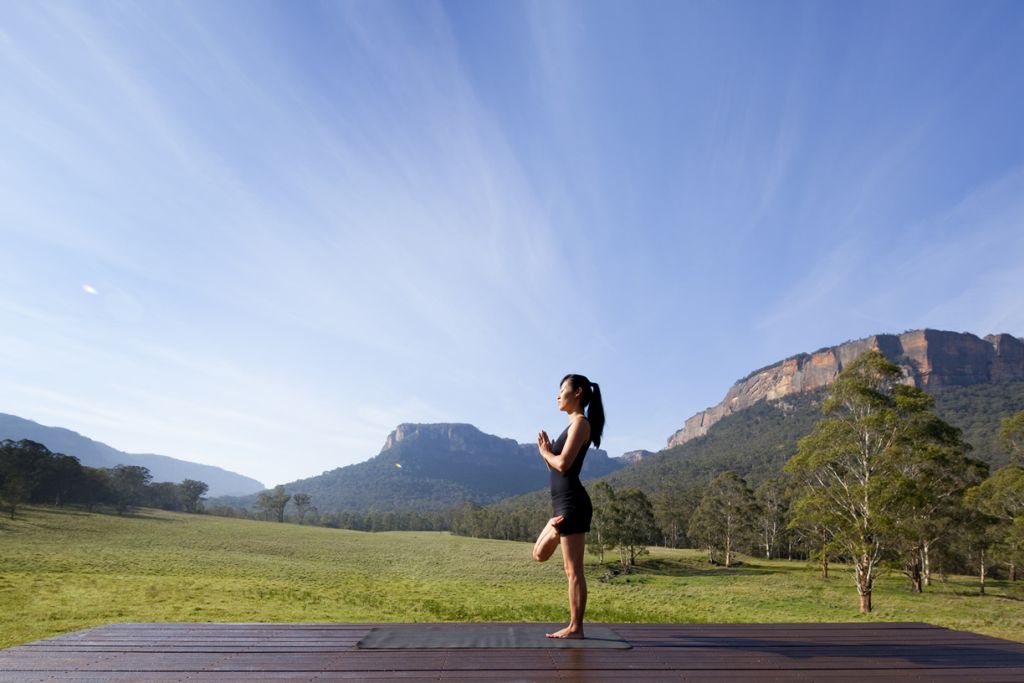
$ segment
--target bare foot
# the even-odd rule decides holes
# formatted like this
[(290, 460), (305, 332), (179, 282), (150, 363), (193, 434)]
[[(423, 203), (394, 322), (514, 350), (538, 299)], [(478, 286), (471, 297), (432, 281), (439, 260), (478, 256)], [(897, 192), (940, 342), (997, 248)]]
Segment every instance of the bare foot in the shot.
[(584, 639), (584, 633), (582, 628), (575, 630), (571, 630), (571, 626), (568, 626), (556, 632), (546, 634), (546, 637), (551, 638), (578, 639)]

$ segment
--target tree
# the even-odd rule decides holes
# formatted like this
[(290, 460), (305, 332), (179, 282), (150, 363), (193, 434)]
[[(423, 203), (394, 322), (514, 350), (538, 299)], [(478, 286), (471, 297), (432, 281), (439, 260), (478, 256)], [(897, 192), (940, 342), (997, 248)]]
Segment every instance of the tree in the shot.
[(208, 491), (209, 487), (205, 482), (189, 479), (184, 479), (178, 486), (178, 494), (185, 512), (192, 513), (198, 513), (201, 504), (200, 499)]
[(1024, 410), (1009, 416), (1002, 418), (999, 433), (999, 441), (1008, 452), (1012, 463), (1024, 464)]
[(652, 505), (646, 495), (638, 489), (628, 488), (613, 493), (610, 503), (610, 527), (608, 531), (608, 542), (619, 548), (621, 565), (627, 571), (635, 566), (637, 557), (647, 552), (646, 547), (656, 541), (658, 534), (658, 528), (655, 522)]
[(28, 503), (44, 481), (49, 459), (52, 454), (44, 445), (30, 440), (15, 441), (5, 440), (0, 443), (0, 497), (8, 508), (12, 519), (15, 518), (17, 505)]
[(921, 390), (903, 383), (903, 371), (877, 351), (867, 351), (852, 362), (830, 387), (822, 408), (825, 417), (816, 424), (811, 434), (799, 440), (797, 453), (787, 464), (785, 469), (804, 485), (795, 507), (795, 525), (818, 526), (826, 531), (830, 546), (851, 561), (862, 614), (870, 612), (873, 583), (878, 565), (893, 544), (893, 535), (902, 520), (913, 518), (923, 486), (919, 480), (932, 466), (919, 466), (919, 461), (928, 462), (951, 445), (923, 426), (936, 427), (938, 418), (930, 414), (931, 398)]
[(301, 525), (311, 505), (311, 496), (304, 493), (296, 493), (292, 498), (297, 510), (298, 520), (299, 524)]
[[(467, 536), (480, 536), (480, 516), (481, 506), (475, 502), (470, 500), (464, 500), (462, 503), (451, 511), (451, 529), (453, 534)], [(346, 528), (360, 528), (352, 522), (345, 522)]]
[(28, 501), (31, 490), (28, 483), (22, 473), (15, 471), (9, 471), (0, 474), (0, 499), (8, 508), (11, 519), (15, 519), (17, 507)]
[(772, 559), (780, 536), (786, 532), (786, 514), (790, 505), (789, 485), (785, 477), (775, 477), (766, 480), (756, 489), (754, 495), (757, 506), (757, 514), (756, 519), (759, 545), (763, 548), (767, 559)]
[(152, 482), (146, 486), (144, 499), (139, 503), (143, 506), (157, 508), (170, 511), (181, 511), (183, 508), (178, 485), (171, 482)]
[(0, 500), (8, 509), (11, 519), (15, 519), (17, 506), (27, 500), (27, 491), (16, 463), (16, 454), (14, 442), (10, 440), (4, 440), (0, 445)]
[(688, 546), (687, 527), (688, 521), (699, 503), (702, 491), (698, 488), (685, 488), (673, 485), (669, 485), (652, 495), (651, 499), (655, 515), (665, 546), (679, 548)]
[(146, 492), (146, 488), (152, 478), (150, 471), (146, 467), (134, 465), (126, 465), (120, 464), (111, 469), (111, 484), (115, 498), (116, 509), (119, 513), (123, 513), (141, 504)]
[(753, 493), (742, 478), (734, 472), (727, 471), (718, 475), (708, 486), (690, 521), (688, 532), (690, 537), (701, 542), (708, 548), (710, 559), (714, 559), (715, 554), (721, 554), (725, 567), (731, 567), (736, 546), (749, 538), (756, 512), (756, 505)]
[(272, 519), (278, 522), (284, 522), (284, 513), (285, 507), (291, 496), (286, 494), (284, 485), (277, 485), (272, 492), (266, 490), (259, 492), (255, 507), (263, 514), (264, 518), (268, 520)]
[(605, 481), (598, 481), (592, 488), (590, 494), (593, 510), (590, 533), (587, 538), (586, 547), (587, 551), (597, 555), (600, 563), (604, 563), (604, 554), (606, 550), (611, 550), (615, 545), (612, 541), (613, 513), (611, 505), (615, 498), (615, 493), (611, 486)]
[(901, 499), (894, 502), (890, 523), (892, 527), (885, 532), (904, 572), (911, 581), (911, 591), (919, 593), (929, 572), (929, 557), (932, 547), (946, 536), (954, 527), (950, 522), (961, 517), (959, 513), (965, 491), (980, 481), (987, 473), (987, 464), (967, 457), (970, 446), (962, 440), (960, 430), (946, 423), (930, 412), (933, 398), (921, 391), (916, 397), (905, 397), (906, 405), (913, 401), (916, 407), (907, 414), (905, 429), (895, 448), (893, 460), (903, 488)]
[(87, 511), (91, 512), (97, 504), (111, 503), (115, 501), (110, 471), (104, 468), (96, 468), (83, 466), (82, 490), (79, 498), (85, 504)]
[(1001, 468), (980, 484), (967, 491), (966, 502), (968, 506), (986, 515), (994, 520), (991, 532), (994, 540), (1001, 546), (1009, 567), (1009, 580), (1014, 581), (1017, 577), (1017, 568), (1023, 546), (1021, 536), (1024, 529), (1024, 466), (1012, 464)]
[(984, 595), (987, 575), (990, 566), (992, 553), (998, 538), (998, 520), (981, 511), (976, 505), (972, 504), (977, 501), (969, 498), (963, 509), (963, 517), (959, 532), (953, 539), (954, 549), (960, 554), (967, 557), (969, 563), (973, 564), (978, 573), (979, 581), (979, 594)]
[(76, 488), (80, 486), (83, 474), (82, 467), (77, 457), (52, 452), (42, 468), (41, 495), (42, 500), (52, 500), (54, 505), (61, 507)]

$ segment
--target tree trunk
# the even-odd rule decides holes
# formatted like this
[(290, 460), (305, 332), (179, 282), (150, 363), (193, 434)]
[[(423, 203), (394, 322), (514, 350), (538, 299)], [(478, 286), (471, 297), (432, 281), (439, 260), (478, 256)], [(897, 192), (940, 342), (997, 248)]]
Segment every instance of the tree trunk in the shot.
[(821, 559), (821, 574), (823, 579), (827, 579), (829, 575), (828, 576), (829, 567), (828, 556), (826, 552), (822, 552)]
[(871, 612), (872, 579), (870, 574), (871, 566), (868, 562), (868, 558), (864, 556), (856, 568), (856, 575), (859, 598), (860, 598), (859, 610), (861, 614), (866, 614)]
[(915, 558), (915, 560), (909, 568), (909, 575), (911, 580), (912, 592), (917, 593), (922, 593), (922, 570), (920, 560)]
[(979, 592), (982, 596), (985, 594), (985, 582), (986, 574), (985, 553), (983, 549), (980, 553), (980, 577)]
[(731, 565), (731, 538), (727, 533), (726, 537), (725, 548), (725, 554), (724, 563), (726, 568), (729, 568)]
[(922, 547), (923, 582), (925, 586), (931, 586), (930, 577), (930, 570), (929, 551), (930, 543), (926, 541)]
[(1017, 580), (1016, 564), (1015, 559), (1011, 558), (1009, 564), (1009, 568), (1008, 581), (1012, 582)]

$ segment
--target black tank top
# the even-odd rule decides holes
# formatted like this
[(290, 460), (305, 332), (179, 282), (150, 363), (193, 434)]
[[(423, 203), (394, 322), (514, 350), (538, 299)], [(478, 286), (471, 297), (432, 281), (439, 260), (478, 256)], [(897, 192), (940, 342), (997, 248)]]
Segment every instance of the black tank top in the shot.
[[(584, 444), (581, 450), (565, 473), (561, 473), (553, 468), (550, 473), (550, 491), (553, 499), (571, 499), (580, 492), (585, 492), (579, 476), (590, 445), (589, 441)], [(555, 455), (560, 455), (567, 438), (569, 428), (568, 425), (558, 438), (552, 443), (551, 450)]]

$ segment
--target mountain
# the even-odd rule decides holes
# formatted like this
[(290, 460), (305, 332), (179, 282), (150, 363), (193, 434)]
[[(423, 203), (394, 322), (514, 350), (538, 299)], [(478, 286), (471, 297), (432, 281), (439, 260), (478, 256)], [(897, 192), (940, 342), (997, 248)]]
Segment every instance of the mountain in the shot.
[(903, 369), (906, 382), (932, 392), (942, 387), (965, 386), (1024, 381), (1024, 340), (1006, 334), (990, 335), (982, 339), (972, 334), (923, 329), (897, 335), (881, 334), (821, 349), (810, 354), (802, 353), (753, 372), (733, 385), (720, 403), (687, 419), (683, 427), (668, 438), (668, 448), (678, 446), (708, 433), (711, 426), (727, 416), (749, 408), (759, 402), (815, 391), (831, 384), (845, 366), (864, 351), (877, 350)]
[(68, 429), (45, 426), (17, 416), (0, 413), (0, 440), (9, 439), (16, 441), (27, 439), (43, 444), (51, 451), (77, 457), (81, 464), (92, 467), (111, 468), (119, 464), (144, 466), (150, 470), (155, 482), (179, 482), (186, 478), (202, 481), (209, 485), (209, 496), (228, 495), (244, 495), (264, 489), (263, 484), (256, 480), (218, 467), (191, 462), (157, 454), (129, 454), (88, 438)]
[[(332, 470), (315, 477), (298, 480), (284, 485), (287, 493), (306, 493), (320, 512), (442, 511), (468, 500), (484, 504), (546, 486), (548, 471), (534, 444), (519, 444), (515, 440), (486, 434), (470, 424), (405, 424), (400, 425), (389, 434), (380, 453), (366, 461)], [(585, 459), (582, 475), (584, 479), (599, 477), (623, 467), (621, 460), (609, 458), (605, 451), (591, 448)], [(253, 506), (256, 496), (209, 500), (210, 505)]]

